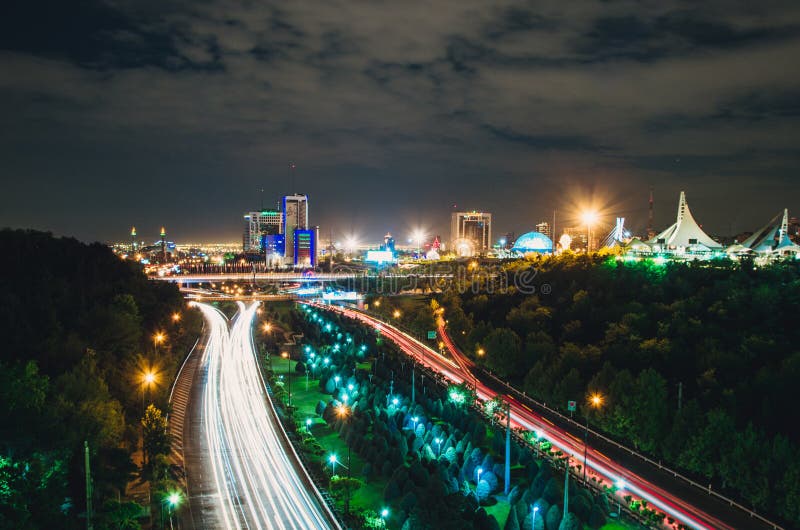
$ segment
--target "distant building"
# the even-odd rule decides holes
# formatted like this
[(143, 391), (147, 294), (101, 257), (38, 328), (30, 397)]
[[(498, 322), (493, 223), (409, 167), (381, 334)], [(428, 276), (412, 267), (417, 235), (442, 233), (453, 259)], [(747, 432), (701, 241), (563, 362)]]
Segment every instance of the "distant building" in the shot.
[(546, 235), (537, 231), (522, 234), (516, 241), (510, 250), (524, 254), (529, 253), (551, 253), (553, 250), (553, 241)]
[(262, 243), (262, 237), (266, 235), (277, 235), (283, 233), (283, 217), (282, 212), (272, 209), (266, 209), (259, 211), (252, 211), (244, 215), (243, 251), (248, 252), (260, 252), (263, 250)]
[(395, 240), (390, 233), (387, 233), (384, 238), (384, 243), (381, 247), (381, 251), (382, 250), (388, 251), (395, 255), (396, 250), (395, 245)]
[(539, 233), (543, 234), (552, 240), (553, 238), (552, 229), (551, 224), (547, 221), (541, 221), (535, 225), (535, 231)]
[[(562, 236), (564, 234), (569, 236), (571, 244), (570, 247), (573, 250), (580, 250), (584, 251), (588, 249), (587, 226), (578, 226), (576, 227), (564, 227)], [(597, 248), (595, 244), (594, 248)]]
[(264, 255), (266, 265), (273, 267), (278, 267), (283, 264), (286, 251), (285, 234), (263, 234), (261, 241), (261, 250)]
[(469, 256), (487, 252), (492, 246), (491, 226), (492, 222), (491, 213), (473, 211), (471, 212), (453, 212), (451, 216), (451, 228), (450, 247), (452, 251), (461, 256)]
[(293, 246), (292, 253), (294, 266), (299, 267), (314, 267), (317, 265), (318, 251), (318, 241), (319, 227), (311, 229), (301, 229), (295, 228), (293, 232)]
[[(298, 230), (309, 230), (308, 211), (308, 199), (307, 195), (296, 194), (284, 196), (282, 202), (282, 209), (284, 220), (284, 233), (288, 242), (295, 241), (294, 233)], [(287, 245), (286, 252), (287, 262), (297, 264), (294, 251), (294, 245)]]

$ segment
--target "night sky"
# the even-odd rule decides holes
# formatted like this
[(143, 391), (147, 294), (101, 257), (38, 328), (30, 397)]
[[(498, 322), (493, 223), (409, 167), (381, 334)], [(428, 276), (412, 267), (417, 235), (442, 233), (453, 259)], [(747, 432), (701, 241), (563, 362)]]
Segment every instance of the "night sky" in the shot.
[[(728, 234), (759, 227), (783, 207), (800, 216), (800, 1), (608, 1), (604, 2), (352, 1), (221, 2), (14, 0), (0, 8), (0, 177), (0, 226), (33, 227), (88, 240), (123, 240), (134, 223), (142, 236), (155, 238), (162, 223), (175, 241), (240, 240), (243, 211), (275, 204), (280, 195), (297, 190), (310, 196), (311, 222), (338, 239), (350, 233), (374, 241), (389, 229), (402, 240), (417, 226), (447, 238), (452, 207), (493, 211), (496, 235), (509, 230), (524, 232), (559, 209), (559, 224), (568, 223), (577, 203), (590, 198), (610, 214), (626, 215), (633, 229), (645, 228), (649, 187), (655, 189), (657, 229), (673, 221), (679, 190), (685, 189), (695, 217), (712, 233)], [(297, 165), (294, 186), (287, 170), (290, 160)]]

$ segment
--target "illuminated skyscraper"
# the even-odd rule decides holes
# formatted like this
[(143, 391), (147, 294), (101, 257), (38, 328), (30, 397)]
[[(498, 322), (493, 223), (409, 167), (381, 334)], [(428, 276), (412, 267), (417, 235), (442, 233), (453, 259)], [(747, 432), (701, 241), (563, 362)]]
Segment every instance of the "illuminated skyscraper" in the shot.
[(296, 230), (309, 230), (308, 213), (308, 197), (305, 195), (296, 194), (284, 196), (282, 202), (282, 209), (284, 221), (284, 233), (286, 237), (286, 258), (289, 263), (296, 263), (294, 256), (294, 249), (295, 245), (289, 243), (295, 240), (294, 234)]
[(451, 216), (451, 227), (450, 250), (461, 256), (469, 256), (486, 252), (491, 248), (492, 241), (491, 230), (492, 217), (490, 213), (473, 211), (471, 212), (453, 212)]
[(318, 242), (319, 226), (312, 229), (295, 229), (293, 232), (293, 264), (297, 267), (315, 267), (317, 263)]
[(264, 210), (250, 212), (244, 215), (244, 225), (243, 246), (244, 252), (257, 252), (263, 250), (262, 245), (262, 237), (283, 234), (283, 215), (281, 211), (270, 209), (262, 209)]
[(553, 239), (552, 228), (550, 222), (546, 221), (542, 221), (535, 225), (536, 231), (545, 235), (552, 240)]

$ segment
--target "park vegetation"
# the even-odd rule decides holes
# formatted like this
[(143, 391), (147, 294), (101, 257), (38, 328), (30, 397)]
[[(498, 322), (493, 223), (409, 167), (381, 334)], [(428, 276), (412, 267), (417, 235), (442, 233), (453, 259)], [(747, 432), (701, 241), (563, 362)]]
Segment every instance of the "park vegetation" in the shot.
[[(700, 482), (797, 527), (800, 523), (800, 423), (794, 420), (800, 367), (800, 327), (796, 324), (800, 302), (800, 264), (790, 261), (759, 268), (750, 263), (630, 263), (605, 256), (566, 256), (517, 261), (504, 266), (504, 287), (495, 290), (485, 278), (438, 295), (452, 338), (483, 367), (537, 399), (564, 411), (569, 400), (579, 401), (579, 414), (591, 413), (592, 423), (622, 442), (682, 470)], [(605, 406), (593, 411), (585, 402), (585, 396), (594, 393), (605, 395)], [(522, 290), (513, 279), (527, 278)]]
[[(362, 489), (381, 483), (384, 504), (392, 508), (386, 520), (392, 528), (415, 529), (473, 529), (499, 530), (501, 526), (491, 509), (500, 501), (508, 505), (501, 520), (505, 530), (531, 529), (531, 505), (539, 508), (536, 530), (565, 530), (602, 527), (610, 510), (607, 494), (601, 491), (594, 493), (570, 483), (570, 509), (567, 519), (562, 521), (564, 491), (563, 467), (535, 456), (527, 443), (512, 443), (513, 476), (508, 497), (503, 495), (504, 432), (500, 422), (496, 422), (468, 406), (469, 397), (463, 400), (448, 399), (453, 391), (469, 394), (469, 389), (448, 387), (431, 372), (423, 379), (417, 366), (415, 401), (411, 400), (411, 362), (372, 330), (330, 313), (308, 309), (291, 312), (291, 329), (303, 333), (303, 347), (296, 352), (298, 374), (310, 369), (311, 352), (320, 364), (313, 369), (321, 392), (331, 397), (318, 403), (316, 411), (365, 463), (358, 477), (347, 478), (336, 474), (328, 479), (329, 492), (340, 502)], [(304, 426), (305, 417), (297, 417), (288, 423), (312, 461), (315, 475), (333, 474), (324, 450)], [(380, 506), (348, 514), (348, 523), (357, 528), (384, 528), (384, 520), (377, 516)], [(282, 403), (282, 414), (291, 418), (291, 410), (286, 407), (286, 387), (274, 373), (276, 399)]]
[[(0, 268), (0, 481), (0, 528), (85, 528), (86, 486), (84, 476), (84, 441), (89, 443), (95, 528), (139, 528), (139, 518), (148, 513), (146, 507), (125, 500), (126, 488), (131, 481), (150, 481), (154, 502), (172, 486), (166, 456), (170, 443), (165, 433), (168, 391), (180, 362), (199, 335), (200, 316), (189, 310), (173, 284), (148, 281), (138, 265), (118, 259), (106, 245), (82, 243), (40, 232), (1, 230), (0, 242), (3, 258)], [(145, 456), (139, 467), (131, 458), (144, 435)], [(153, 374), (145, 387), (144, 374)], [(154, 343), (154, 334), (163, 337)]]

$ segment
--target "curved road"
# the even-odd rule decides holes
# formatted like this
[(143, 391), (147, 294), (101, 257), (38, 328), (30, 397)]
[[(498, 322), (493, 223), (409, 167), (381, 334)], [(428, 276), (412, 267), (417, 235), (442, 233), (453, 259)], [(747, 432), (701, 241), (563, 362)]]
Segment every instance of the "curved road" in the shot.
[[(612, 460), (594, 448), (588, 446), (587, 470), (590, 475), (610, 486), (620, 479), (625, 483), (624, 489), (617, 491), (615, 495), (621, 500), (626, 495), (630, 494), (637, 498), (646, 499), (650, 505), (692, 528), (707, 530), (732, 530), (736, 528), (767, 528), (761, 522), (747, 517), (736, 517), (737, 524), (731, 525), (668, 492)], [(454, 383), (468, 382), (476, 385), (478, 398), (487, 401), (499, 394), (476, 378), (471, 372), (472, 362), (461, 355), (447, 335), (443, 333), (443, 340), (458, 362), (446, 358), (401, 330), (369, 315), (347, 307), (314, 303), (319, 309), (332, 310), (370, 326), (396, 344), (407, 354), (422, 364), (436, 371)], [(583, 464), (584, 452), (583, 441), (534, 412), (530, 408), (508, 395), (502, 395), (510, 403), (512, 426), (536, 432), (566, 454), (574, 458), (576, 464)], [(750, 523), (744, 526), (740, 523), (743, 519)]]
[(190, 407), (195, 409), (185, 431), (195, 442), (187, 451), (196, 453), (186, 455), (189, 508), (181, 514), (181, 528), (238, 528), (278, 530), (342, 529), (302, 467), (277, 418), (258, 367), (251, 331), (258, 304), (245, 305), (239, 302), (239, 311), (229, 330), (227, 319), (217, 309), (205, 304), (196, 304), (206, 319), (208, 334), (203, 356), (197, 369), (202, 376), (196, 378)]

